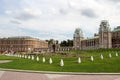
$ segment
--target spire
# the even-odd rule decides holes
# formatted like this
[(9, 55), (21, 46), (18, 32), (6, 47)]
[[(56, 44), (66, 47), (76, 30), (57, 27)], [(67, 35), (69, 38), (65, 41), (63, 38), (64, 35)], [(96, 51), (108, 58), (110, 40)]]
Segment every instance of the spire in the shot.
[(104, 31), (111, 31), (110, 26), (107, 20), (102, 20), (100, 24), (99, 32), (100, 30), (100, 32), (102, 31), (106, 32)]
[(76, 28), (76, 29), (74, 33), (74, 37), (83, 37), (83, 33), (81, 29), (80, 28)]

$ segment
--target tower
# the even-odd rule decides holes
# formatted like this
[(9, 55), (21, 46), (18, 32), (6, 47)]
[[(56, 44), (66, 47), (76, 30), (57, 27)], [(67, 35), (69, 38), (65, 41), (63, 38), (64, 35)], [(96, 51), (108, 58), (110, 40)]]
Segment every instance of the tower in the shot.
[(76, 28), (75, 33), (74, 31), (74, 35), (73, 39), (74, 37), (73, 41), (73, 45), (75, 50), (81, 50), (81, 42), (83, 39), (83, 33), (81, 29), (80, 28)]
[(102, 20), (100, 24), (99, 33), (99, 47), (102, 48), (111, 48), (112, 43), (111, 45), (112, 42), (111, 39), (111, 31), (110, 26), (107, 20)]

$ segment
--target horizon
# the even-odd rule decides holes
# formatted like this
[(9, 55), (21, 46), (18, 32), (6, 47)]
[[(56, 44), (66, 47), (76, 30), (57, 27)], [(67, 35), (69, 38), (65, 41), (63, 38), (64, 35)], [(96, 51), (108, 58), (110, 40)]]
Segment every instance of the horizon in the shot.
[(118, 0), (103, 0), (105, 1), (97, 0), (89, 0), (91, 1), (85, 0), (18, 0), (20, 1), (15, 0), (9, 1), (11, 0), (0, 0), (0, 37), (5, 37), (24, 36), (29, 36), (41, 39), (41, 40), (54, 39), (60, 41), (69, 39), (73, 39), (73, 35), (76, 28), (81, 28), (83, 32), (83, 34), (85, 38), (94, 36), (94, 33), (98, 33), (98, 31), (101, 20), (108, 20), (109, 23), (112, 30), (118, 26), (120, 26), (120, 11), (119, 9), (120, 5), (120, 1)]
[[(37, 38), (37, 39), (42, 40), (43, 40), (37, 37), (34, 37), (34, 36), (8, 36), (8, 37), (0, 37), (0, 38), (19, 38), (19, 37), (32, 37), (32, 38)], [(95, 34), (99, 34), (98, 32), (97, 33), (94, 33), (94, 35), (91, 36), (90, 37), (86, 37), (83, 35), (84, 39), (89, 39), (89, 38), (93, 38), (95, 36)], [(46, 40), (51, 40), (51, 39), (57, 40), (58, 42), (60, 40), (54, 39), (54, 38), (50, 38), (50, 39), (44, 39), (45, 42)], [(114, 29), (111, 29), (111, 32), (114, 31), (116, 28), (120, 26), (115, 27)], [(73, 40), (73, 37), (71, 39), (66, 39), (66, 40)], [(60, 41), (61, 42), (61, 41), (65, 41), (65, 39), (64, 39)], [(76, 27), (75, 29), (77, 29)], [(75, 34), (73, 33), (73, 35)], [(80, 29), (82, 29), (80, 28)], [(79, 27), (78, 27), (79, 28)], [(110, 27), (111, 28), (111, 27)], [(75, 30), (74, 30), (75, 31)], [(84, 33), (83, 34), (84, 34)]]

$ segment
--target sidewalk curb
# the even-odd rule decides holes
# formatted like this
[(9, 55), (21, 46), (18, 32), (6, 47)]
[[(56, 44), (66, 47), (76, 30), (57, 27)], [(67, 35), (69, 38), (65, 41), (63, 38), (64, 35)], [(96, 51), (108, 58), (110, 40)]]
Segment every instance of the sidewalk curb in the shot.
[(0, 71), (4, 71), (17, 72), (21, 72), (30, 73), (34, 73), (47, 74), (55, 74), (68, 75), (120, 75), (120, 73), (94, 73), (80, 72), (59, 72), (45, 71), (38, 71), (28, 70), (24, 70), (12, 69), (8, 69), (0, 68)]

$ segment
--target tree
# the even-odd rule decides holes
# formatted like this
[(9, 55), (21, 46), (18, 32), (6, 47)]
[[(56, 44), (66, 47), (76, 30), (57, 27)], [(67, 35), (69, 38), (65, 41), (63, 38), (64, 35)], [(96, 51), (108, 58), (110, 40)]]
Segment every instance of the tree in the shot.
[(61, 41), (60, 46), (66, 46), (66, 42), (67, 43), (64, 39), (64, 41)]
[[(44, 40), (49, 43), (48, 44), (59, 44), (59, 41), (57, 40), (49, 39), (51, 40)], [(55, 42), (56, 43), (54, 43), (54, 42)]]
[(67, 41), (63, 40), (62, 42), (61, 40), (60, 46), (65, 47), (69, 47), (73, 46), (73, 40), (69, 40), (69, 38)]

